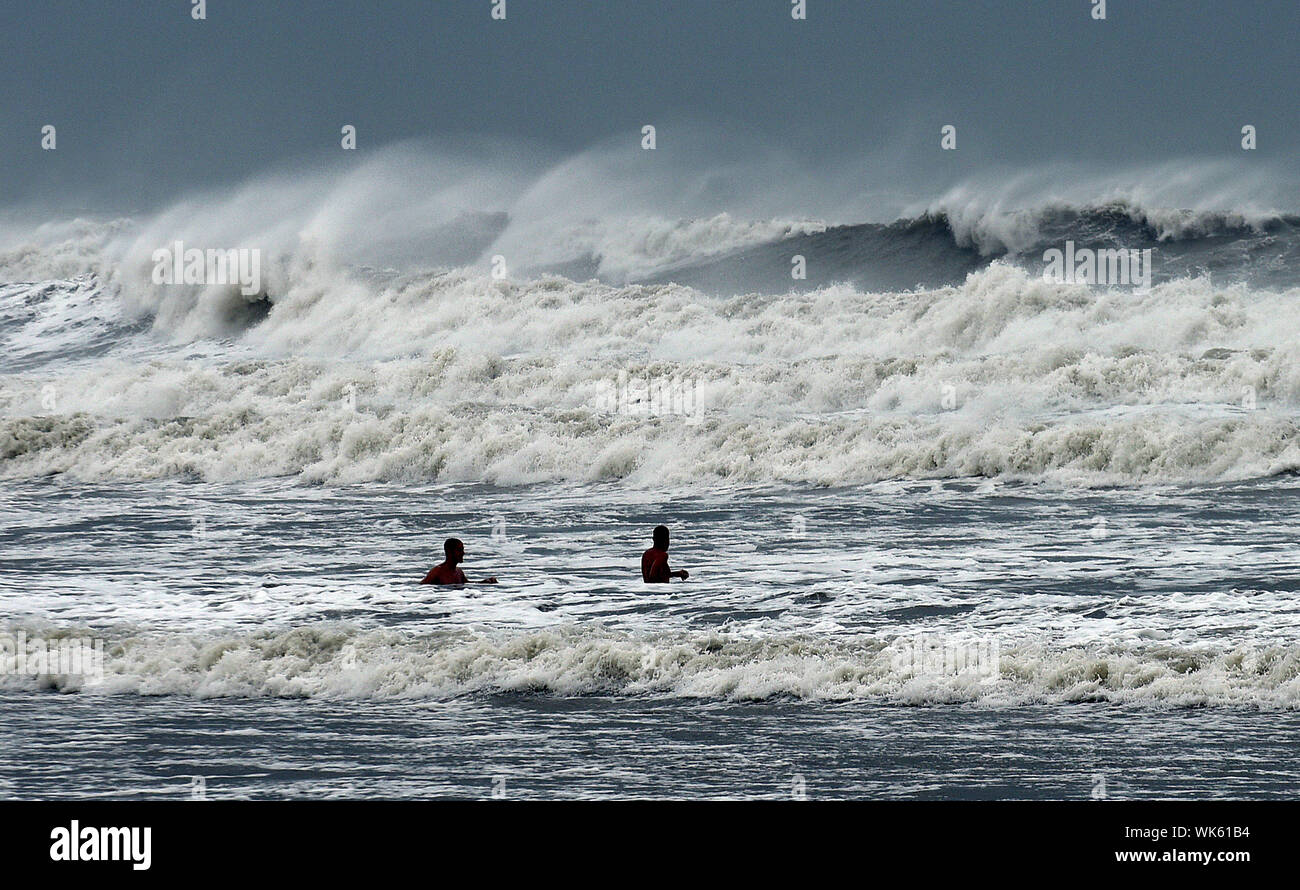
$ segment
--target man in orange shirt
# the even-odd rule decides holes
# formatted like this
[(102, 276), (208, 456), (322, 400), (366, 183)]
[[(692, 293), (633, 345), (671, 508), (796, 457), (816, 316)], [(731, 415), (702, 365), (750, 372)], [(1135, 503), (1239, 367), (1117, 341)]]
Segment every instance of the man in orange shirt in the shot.
[(687, 570), (671, 571), (668, 564), (669, 532), (667, 526), (659, 525), (653, 531), (653, 546), (643, 553), (641, 564), (642, 575), (644, 583), (668, 583), (673, 576), (684, 580), (688, 578)]

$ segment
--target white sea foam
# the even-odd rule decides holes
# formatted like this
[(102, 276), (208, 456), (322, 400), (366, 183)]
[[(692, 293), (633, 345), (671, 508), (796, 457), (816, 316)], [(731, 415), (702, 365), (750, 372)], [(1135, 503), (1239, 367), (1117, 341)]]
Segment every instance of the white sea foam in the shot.
[(131, 633), (107, 641), (103, 682), (83, 681), (77, 677), (0, 677), (6, 687), (41, 684), (100, 693), (198, 696), (440, 699), (469, 694), (640, 695), (748, 700), (788, 697), (818, 700), (872, 700), (911, 704), (966, 702), (1000, 706), (1037, 702), (1103, 701), (1148, 706), (1243, 706), (1276, 709), (1300, 708), (1300, 650), (1293, 646), (1181, 647), (1156, 644), (1135, 648), (1061, 646), (1031, 641), (1001, 645), (994, 672), (919, 665), (906, 659), (907, 637), (746, 636), (724, 632), (654, 634), (571, 627), (521, 633), (458, 631), (418, 635), (389, 630), (361, 631), (340, 626), (317, 625), (285, 631), (248, 634)]
[[(1300, 466), (1296, 432), (1300, 395), (1300, 316), (1289, 309), (1300, 296), (1179, 278), (1141, 294), (1051, 283), (1011, 266), (996, 263), (956, 287), (906, 293), (861, 293), (839, 286), (805, 294), (716, 298), (676, 285), (617, 286), (551, 277), (509, 283), (465, 272), (372, 279), (354, 276), (287, 287), (265, 321), (222, 348), (114, 353), (91, 364), (10, 373), (0, 394), (0, 475), (11, 479), (66, 472), (82, 479), (192, 475), (216, 481), (288, 474), (315, 481), (480, 480), (507, 484), (618, 479), (647, 485), (704, 481), (846, 484), (905, 476), (1006, 476), (1100, 483), (1227, 480), (1279, 473)], [(659, 416), (610, 402), (611, 383), (620, 375), (691, 382), (696, 416)], [(48, 323), (37, 317), (12, 343), (45, 350)], [(191, 306), (159, 312), (184, 331), (208, 313)], [(57, 293), (81, 292), (73, 281)], [(70, 302), (51, 302), (64, 315)]]

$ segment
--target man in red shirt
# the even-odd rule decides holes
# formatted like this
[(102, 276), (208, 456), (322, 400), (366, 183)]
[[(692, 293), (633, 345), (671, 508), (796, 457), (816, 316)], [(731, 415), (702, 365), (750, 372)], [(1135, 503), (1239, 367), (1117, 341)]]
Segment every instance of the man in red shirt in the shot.
[(659, 525), (653, 531), (653, 546), (643, 553), (641, 564), (642, 575), (644, 583), (668, 583), (671, 577), (677, 577), (683, 580), (687, 579), (689, 573), (685, 570), (671, 571), (668, 564), (669, 532), (667, 526)]
[[(445, 585), (464, 584), (469, 583), (464, 573), (458, 566), (464, 559), (464, 545), (458, 538), (448, 538), (444, 544), (445, 561), (432, 568), (420, 583), (425, 584)], [(496, 584), (498, 580), (494, 577), (489, 577), (477, 583)]]

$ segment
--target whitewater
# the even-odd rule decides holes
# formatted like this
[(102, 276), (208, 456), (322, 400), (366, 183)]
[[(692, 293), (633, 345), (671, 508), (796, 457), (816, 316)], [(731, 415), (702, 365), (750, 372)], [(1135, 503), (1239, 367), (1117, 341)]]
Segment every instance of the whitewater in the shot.
[[(1288, 311), (1297, 291), (1200, 276), (1168, 278), (1147, 291), (1056, 283), (1000, 255), (953, 285), (874, 293), (841, 282), (801, 292), (719, 295), (685, 285), (575, 281), (554, 274), (504, 281), (467, 268), (411, 273), (332, 268), (297, 257), (252, 302), (235, 287), (178, 288), (86, 269), (79, 276), (0, 285), (6, 385), (0, 398), (0, 475), (16, 480), (60, 473), (84, 480), (188, 477), (216, 481), (295, 476), (305, 482), (480, 481), (503, 485), (618, 480), (628, 484), (761, 483), (857, 484), (893, 478), (1003, 477), (1080, 484), (1229, 481), (1289, 473), (1300, 459), (1294, 436), (1300, 385), (1295, 354), (1300, 318)], [(689, 425), (646, 405), (615, 405), (610, 392), (618, 378), (673, 381), (692, 390)], [(55, 259), (86, 250), (76, 242), (56, 245)], [(25, 272), (33, 257), (17, 251), (9, 263)], [(763, 245), (769, 254), (794, 250), (780, 240)]]

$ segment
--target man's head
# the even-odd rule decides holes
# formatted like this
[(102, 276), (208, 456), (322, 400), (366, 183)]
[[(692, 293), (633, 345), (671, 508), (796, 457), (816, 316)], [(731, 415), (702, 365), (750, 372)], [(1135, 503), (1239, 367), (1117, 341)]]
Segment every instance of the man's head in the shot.
[(663, 525), (658, 525), (653, 531), (653, 541), (656, 548), (664, 550), (669, 549), (669, 529)]
[(464, 547), (463, 542), (456, 538), (448, 538), (444, 543), (444, 552), (447, 562), (452, 565), (456, 565), (464, 561)]

